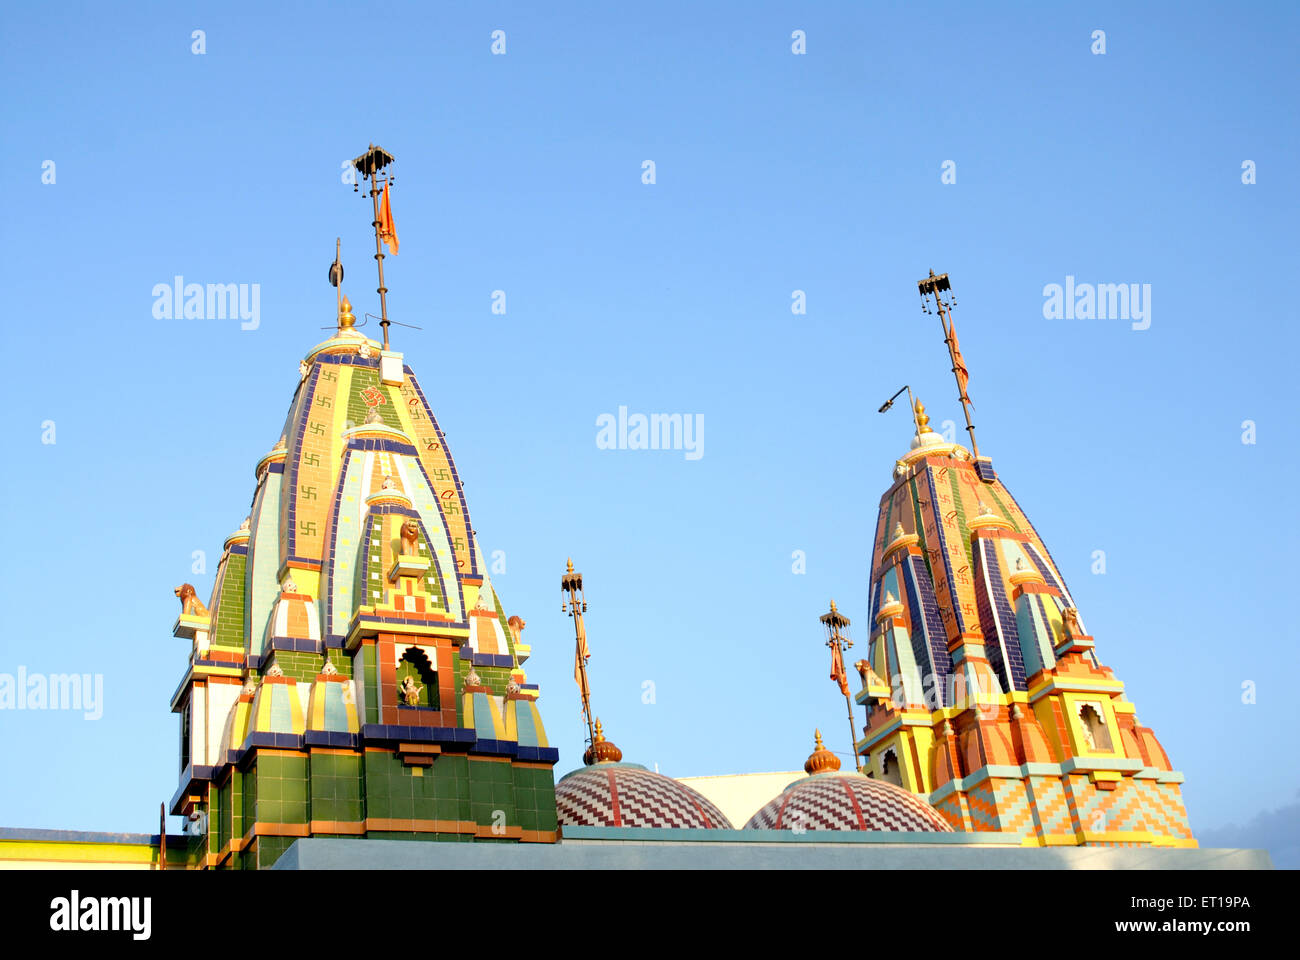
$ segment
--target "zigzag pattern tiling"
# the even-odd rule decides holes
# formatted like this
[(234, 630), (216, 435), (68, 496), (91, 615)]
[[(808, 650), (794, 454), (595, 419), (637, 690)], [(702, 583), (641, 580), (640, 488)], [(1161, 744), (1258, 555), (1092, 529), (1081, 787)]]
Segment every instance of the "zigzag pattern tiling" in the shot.
[(634, 765), (622, 764), (598, 764), (575, 772), (563, 778), (556, 787), (557, 818), (560, 825), (617, 827), (732, 829), (732, 825), (723, 813), (705, 797), (675, 780)]
[(970, 811), (971, 818), (976, 831), (995, 831), (999, 830), (997, 805), (989, 785), (985, 781), (967, 793), (967, 801)]
[(1108, 831), (1139, 832), (1151, 830), (1154, 826), (1139, 788), (1135, 781), (1126, 779), (1118, 785), (1109, 802), (1103, 804), (1102, 811)]
[(955, 794), (947, 797), (935, 804), (935, 808), (944, 818), (954, 831), (963, 830), (960, 802)]
[(752, 816), (744, 828), (751, 829), (861, 830), (899, 832), (954, 832), (947, 820), (924, 800), (894, 784), (855, 775), (824, 774), (798, 781)]
[(1148, 802), (1148, 808), (1156, 819), (1161, 833), (1183, 839), (1192, 839), (1192, 834), (1177, 785), (1144, 782), (1141, 786), (1142, 795)]
[(1017, 780), (1001, 780), (995, 782), (995, 795), (998, 806), (998, 821), (1002, 831), (1015, 833), (1023, 835), (1032, 829), (1034, 818), (1024, 783)]
[(1034, 806), (1038, 823), (1037, 835), (1057, 835), (1073, 833), (1070, 815), (1070, 808), (1061, 782), (1052, 778), (1036, 777), (1030, 779), (1036, 802)]

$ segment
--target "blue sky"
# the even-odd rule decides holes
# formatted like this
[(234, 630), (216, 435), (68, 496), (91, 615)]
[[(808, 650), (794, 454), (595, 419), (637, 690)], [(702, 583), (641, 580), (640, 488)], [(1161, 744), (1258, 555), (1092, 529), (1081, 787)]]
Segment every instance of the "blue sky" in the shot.
[[(390, 316), (422, 330), (393, 329), (449, 437), (484, 551), (504, 550), (507, 571), (493, 578), (511, 612), (524, 616), (559, 774), (580, 764), (582, 729), (557, 581), (569, 554), (587, 577), (594, 704), (627, 757), (677, 776), (800, 768), (817, 726), (845, 753), (844, 719), (817, 621), (830, 599), (863, 624), (876, 505), (910, 433), (905, 410), (874, 412), (902, 383), (911, 383), (938, 423), (961, 418), (936, 321), (920, 312), (914, 283), (930, 269), (951, 274), (981, 445), (1052, 549), (1107, 663), (1182, 772), (1193, 828), (1220, 836), (1295, 802), (1300, 786), (1288, 733), (1296, 719), (1285, 685), (1298, 667), (1291, 564), (1299, 539), (1289, 491), (1300, 448), (1295, 412), (1296, 10), (1286, 4), (1249, 16), (1227, 5), (627, 5), (341, 5), (35, 5), (8, 9), (0, 46), (7, 211), (0, 240), (6, 282), (9, 413), (3, 420), (0, 671), (103, 673), (103, 715), (0, 712), (0, 825), (148, 831), (176, 784), (177, 726), (166, 705), (185, 665), (186, 643), (170, 636), (177, 583), (192, 579), (206, 598), (223, 538), (246, 515), (256, 461), (277, 440), (302, 357), (334, 317), (326, 270), (341, 235), (348, 291), (359, 311), (377, 312), (367, 201), (340, 182), (341, 164), (376, 141), (398, 157), (392, 205), (403, 247), (387, 264)], [(598, 450), (596, 418), (619, 409), (703, 416), (704, 453)], [(155, 320), (151, 290), (181, 274), (189, 282), (259, 284), (259, 328), (228, 320)], [(1076, 282), (1151, 284), (1151, 322), (1044, 319), (1045, 285)], [(211, 558), (207, 575), (190, 574), (193, 550)], [(506, 291), (507, 314), (491, 313), (492, 291)], [(792, 31), (806, 31), (807, 54), (792, 54)], [(806, 292), (807, 314), (791, 313), (792, 291)], [(506, 55), (489, 50), (496, 29), (506, 31)]]

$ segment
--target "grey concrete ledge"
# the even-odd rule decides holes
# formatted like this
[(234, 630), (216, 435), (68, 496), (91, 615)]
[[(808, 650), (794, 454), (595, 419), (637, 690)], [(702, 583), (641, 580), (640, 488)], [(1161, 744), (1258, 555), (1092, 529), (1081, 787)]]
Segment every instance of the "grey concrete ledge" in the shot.
[(1035, 848), (924, 842), (813, 842), (645, 839), (629, 837), (621, 840), (572, 838), (556, 844), (453, 843), (422, 841), (307, 838), (296, 841), (277, 861), (274, 869), (376, 869), (381, 870), (446, 869), (566, 869), (589, 870), (706, 869), (750, 870), (763, 869), (830, 869), (997, 870), (1062, 869), (1156, 870), (1167, 869), (1272, 869), (1267, 853), (1263, 850), (1070, 847)]

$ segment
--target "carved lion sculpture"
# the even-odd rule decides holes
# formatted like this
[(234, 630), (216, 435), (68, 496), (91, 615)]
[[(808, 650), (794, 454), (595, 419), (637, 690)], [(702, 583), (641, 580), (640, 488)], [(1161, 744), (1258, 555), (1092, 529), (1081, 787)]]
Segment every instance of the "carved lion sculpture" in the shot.
[(414, 519), (408, 518), (403, 523), (400, 529), (401, 541), (401, 554), (406, 555), (414, 555), (418, 553), (419, 537), (419, 525)]
[(189, 616), (206, 616), (209, 612), (202, 602), (198, 599), (194, 585), (185, 583), (173, 589), (175, 594), (179, 599), (182, 605), (182, 614)]

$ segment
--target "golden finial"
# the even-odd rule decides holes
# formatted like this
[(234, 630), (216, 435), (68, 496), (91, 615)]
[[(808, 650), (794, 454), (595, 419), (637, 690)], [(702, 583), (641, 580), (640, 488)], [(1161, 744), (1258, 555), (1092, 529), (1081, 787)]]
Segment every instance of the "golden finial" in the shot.
[(567, 573), (573, 573), (574, 569), (571, 557), (567, 559)]
[(812, 775), (837, 772), (840, 768), (841, 762), (835, 754), (825, 748), (822, 741), (820, 730), (817, 730), (815, 736), (815, 750), (809, 757), (804, 767), (806, 773)]
[(924, 404), (918, 399), (915, 404), (914, 411), (918, 434), (929, 432), (933, 432), (928, 426), (930, 418), (925, 412)]
[(356, 319), (352, 312), (352, 306), (348, 297), (344, 296), (339, 306), (339, 312), (338, 323), (340, 331), (348, 330), (354, 327)]
[(837, 608), (835, 602), (832, 598), (830, 604), (830, 609), (831, 613), (835, 613)]
[(622, 758), (622, 752), (616, 745), (604, 737), (601, 721), (596, 717), (592, 744), (584, 754), (583, 760), (585, 764), (589, 765), (606, 762), (619, 762)]

